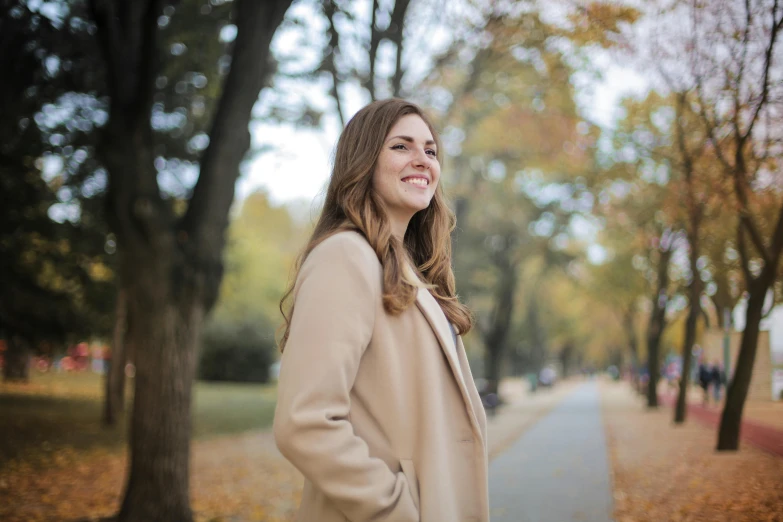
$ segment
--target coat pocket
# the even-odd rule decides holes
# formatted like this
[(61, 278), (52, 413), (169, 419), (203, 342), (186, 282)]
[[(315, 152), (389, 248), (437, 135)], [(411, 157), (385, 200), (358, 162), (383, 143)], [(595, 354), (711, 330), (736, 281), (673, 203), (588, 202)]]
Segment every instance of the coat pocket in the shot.
[(402, 471), (408, 483), (409, 490), (413, 499), (416, 508), (420, 513), (420, 495), (418, 478), (416, 474), (414, 465), (412, 459), (402, 459), (400, 460)]

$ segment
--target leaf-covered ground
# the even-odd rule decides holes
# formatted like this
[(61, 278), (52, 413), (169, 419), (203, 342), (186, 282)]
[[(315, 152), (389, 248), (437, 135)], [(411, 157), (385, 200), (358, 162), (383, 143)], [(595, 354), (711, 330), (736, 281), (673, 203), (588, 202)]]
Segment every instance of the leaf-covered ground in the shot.
[[(617, 522), (697, 522), (783, 522), (783, 460), (746, 446), (734, 455), (719, 455), (714, 452), (715, 432), (695, 422), (673, 429), (669, 409), (647, 413), (640, 398), (634, 395), (625, 384), (602, 384), (604, 416), (612, 461)], [(47, 448), (40, 448), (38, 458), (15, 458), (0, 463), (0, 519), (4, 522), (67, 521), (111, 516), (117, 511), (121, 499), (126, 459), (123, 447), (99, 445), (87, 448), (62, 445), (63, 437), (57, 434), (38, 434), (53, 441)], [(212, 435), (193, 442), (191, 493), (197, 522), (278, 522), (291, 521), (301, 493), (302, 476), (278, 454), (270, 432), (256, 431), (238, 434)], [(502, 459), (502, 450), (554, 406), (578, 383), (564, 383), (553, 389), (529, 396), (523, 383), (506, 382), (505, 390), (511, 398), (507, 407), (489, 421), (490, 455)], [(235, 401), (237, 411), (219, 415), (241, 415), (242, 409), (260, 401), (267, 391), (259, 389), (206, 387), (204, 411), (212, 411), (212, 402), (230, 404)], [(74, 394), (73, 399), (88, 399), (90, 394)], [(38, 390), (46, 398), (52, 391)]]
[[(272, 522), (291, 520), (301, 495), (302, 477), (276, 450), (272, 436), (269, 432), (255, 432), (198, 440), (193, 444), (192, 487), (192, 505), (199, 522), (257, 521)], [(7, 522), (65, 520), (106, 517), (115, 513), (119, 506), (124, 479), (126, 458), (122, 449), (101, 446), (91, 449), (78, 449), (56, 446), (37, 459), (15, 458), (0, 468), (0, 498), (14, 498), (14, 503), (0, 502), (0, 520)], [(508, 400), (508, 406), (489, 421), (490, 454), (494, 456), (550, 409), (573, 388), (574, 383), (564, 383), (553, 390), (546, 390), (529, 397), (524, 383), (517, 381), (505, 381), (502, 393)]]
[(634, 395), (625, 383), (605, 383), (602, 388), (604, 420), (610, 447), (614, 484), (615, 518), (617, 522), (783, 522), (783, 459), (744, 444), (738, 453), (715, 452), (716, 432), (693, 420), (675, 428), (672, 422), (672, 414), (669, 408), (647, 411), (641, 398)]
[[(238, 436), (227, 436), (194, 443), (192, 470), (192, 505), (197, 521), (258, 521), (273, 522), (289, 520), (298, 502), (302, 477), (276, 452), (270, 433), (257, 432)], [(0, 471), (0, 498), (14, 499), (14, 502), (0, 502), (0, 520), (7, 522), (28, 522), (107, 517), (116, 512), (119, 506), (125, 473), (125, 454), (103, 451), (69, 452), (57, 456), (47, 470), (38, 469), (16, 461)]]

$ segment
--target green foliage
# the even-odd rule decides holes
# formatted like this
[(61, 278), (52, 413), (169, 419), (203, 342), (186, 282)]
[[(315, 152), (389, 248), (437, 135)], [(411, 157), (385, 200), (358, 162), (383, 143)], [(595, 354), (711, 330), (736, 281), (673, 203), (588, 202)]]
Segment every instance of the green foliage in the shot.
[(225, 254), (226, 273), (223, 279), (219, 299), (204, 333), (199, 373), (200, 379), (245, 382), (267, 382), (269, 365), (276, 359), (275, 327), (280, 321), (279, 302), (287, 287), (294, 260), (306, 240), (308, 228), (295, 223), (286, 207), (273, 205), (264, 192), (256, 192), (247, 197), (229, 227), (229, 239)]
[(221, 286), (219, 299), (213, 314), (217, 321), (235, 323), (260, 318), (270, 325), (280, 324), (279, 302), (287, 287), (295, 259), (307, 239), (308, 228), (298, 224), (293, 220), (286, 207), (273, 205), (264, 192), (257, 192), (247, 197), (238, 213), (231, 223), (229, 229), (229, 238), (225, 254), (226, 273)]
[(198, 373), (199, 379), (207, 381), (221, 381), (266, 383), (269, 379), (269, 368), (276, 356), (276, 345), (271, 330), (263, 321), (255, 322), (246, 321), (236, 324), (216, 322), (212, 321), (206, 326), (203, 333)]

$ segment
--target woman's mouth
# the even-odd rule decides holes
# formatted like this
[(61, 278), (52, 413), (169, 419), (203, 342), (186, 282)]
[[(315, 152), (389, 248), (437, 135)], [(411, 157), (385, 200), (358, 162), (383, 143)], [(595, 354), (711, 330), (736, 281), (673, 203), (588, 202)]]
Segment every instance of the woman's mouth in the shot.
[(418, 187), (425, 188), (429, 185), (429, 180), (423, 177), (406, 177), (401, 180), (405, 183), (410, 184)]

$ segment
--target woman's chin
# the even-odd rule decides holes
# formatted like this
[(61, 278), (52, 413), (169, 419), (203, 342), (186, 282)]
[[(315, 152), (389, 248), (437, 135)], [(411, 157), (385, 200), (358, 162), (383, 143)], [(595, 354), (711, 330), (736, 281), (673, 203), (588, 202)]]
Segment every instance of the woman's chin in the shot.
[(425, 197), (410, 198), (406, 203), (407, 208), (414, 213), (418, 212), (425, 209), (429, 207), (432, 197), (427, 196)]

